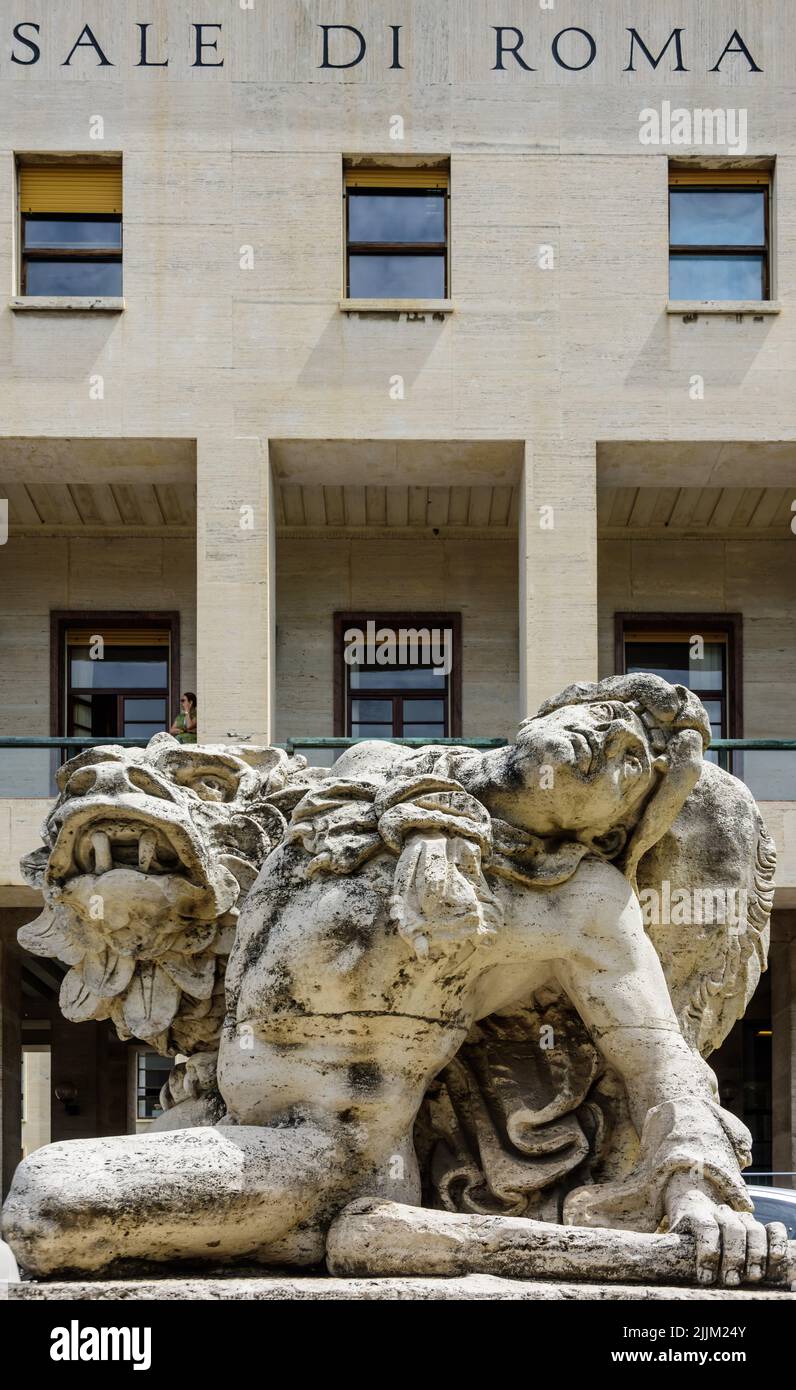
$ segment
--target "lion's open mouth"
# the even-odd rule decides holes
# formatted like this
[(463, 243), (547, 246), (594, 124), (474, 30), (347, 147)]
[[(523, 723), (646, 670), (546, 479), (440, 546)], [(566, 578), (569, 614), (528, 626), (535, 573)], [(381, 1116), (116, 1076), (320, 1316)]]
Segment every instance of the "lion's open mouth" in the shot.
[(109, 818), (97, 820), (79, 834), (74, 845), (74, 863), (79, 871), (100, 875), (120, 867), (137, 868), (143, 873), (189, 873), (189, 866), (184, 864), (179, 852), (163, 829)]
[(84, 800), (70, 809), (61, 822), (48, 865), (47, 876), (50, 882), (61, 882), (85, 874), (100, 876), (119, 869), (134, 870), (144, 875), (175, 875), (186, 879), (196, 886), (206, 888), (208, 876), (192, 836), (184, 822), (170, 819), (162, 813), (162, 803), (156, 810), (145, 809), (131, 798), (126, 806), (121, 798), (113, 803)]

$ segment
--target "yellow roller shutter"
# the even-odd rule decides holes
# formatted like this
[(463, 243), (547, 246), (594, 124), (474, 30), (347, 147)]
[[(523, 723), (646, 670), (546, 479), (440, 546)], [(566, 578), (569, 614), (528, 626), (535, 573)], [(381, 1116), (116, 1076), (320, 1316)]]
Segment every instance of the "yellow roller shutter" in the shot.
[(120, 165), (54, 165), (24, 166), (19, 169), (19, 210), (24, 213), (122, 214), (122, 170)]
[(432, 188), (447, 189), (449, 180), (447, 171), (437, 169), (403, 168), (387, 168), (382, 170), (370, 169), (359, 170), (349, 169), (345, 170), (345, 184), (347, 188), (417, 188), (421, 189)]
[(66, 636), (67, 646), (86, 646), (91, 636), (100, 636), (106, 645), (113, 646), (169, 646), (170, 634), (168, 630), (126, 629), (112, 629), (94, 626), (81, 629), (68, 629)]
[(765, 170), (758, 171), (726, 169), (722, 170), (683, 171), (671, 170), (669, 180), (670, 186), (724, 186), (728, 187), (745, 186), (768, 186), (771, 180), (770, 172)]

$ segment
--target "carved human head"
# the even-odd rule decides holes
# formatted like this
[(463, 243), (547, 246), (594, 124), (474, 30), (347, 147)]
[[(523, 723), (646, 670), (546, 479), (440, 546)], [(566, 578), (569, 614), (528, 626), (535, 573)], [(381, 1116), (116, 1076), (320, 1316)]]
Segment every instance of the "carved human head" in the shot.
[(496, 816), (543, 837), (576, 839), (607, 858), (620, 860), (631, 881), (641, 855), (667, 830), (696, 782), (711, 732), (702, 702), (682, 685), (671, 685), (658, 676), (646, 673), (612, 677), (597, 683), (572, 685), (542, 706), (536, 715), (522, 722), (515, 744), (486, 756), (481, 776), (468, 779), (468, 784)]

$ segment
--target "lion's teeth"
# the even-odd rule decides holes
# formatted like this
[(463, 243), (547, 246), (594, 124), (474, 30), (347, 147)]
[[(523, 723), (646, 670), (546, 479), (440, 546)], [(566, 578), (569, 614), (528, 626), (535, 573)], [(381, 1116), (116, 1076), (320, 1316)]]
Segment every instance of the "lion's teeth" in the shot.
[(144, 872), (148, 872), (150, 866), (155, 854), (157, 843), (157, 837), (155, 831), (151, 830), (143, 831), (139, 841), (138, 854), (138, 860), (139, 868)]
[(106, 833), (99, 831), (94, 831), (91, 837), (91, 841), (94, 857), (94, 870), (96, 874), (102, 874), (109, 871), (112, 867), (112, 853), (109, 837)]

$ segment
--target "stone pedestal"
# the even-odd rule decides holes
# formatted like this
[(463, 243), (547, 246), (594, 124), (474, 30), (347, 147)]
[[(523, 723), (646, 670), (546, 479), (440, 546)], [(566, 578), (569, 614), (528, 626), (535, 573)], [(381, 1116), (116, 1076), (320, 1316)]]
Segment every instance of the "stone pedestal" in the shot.
[(595, 1283), (512, 1280), (484, 1275), (472, 1275), (458, 1278), (419, 1278), (349, 1279), (301, 1276), (137, 1279), (128, 1281), (87, 1281), (15, 1284), (8, 1287), (8, 1298), (13, 1301), (73, 1300), (242, 1301), (409, 1301), (413, 1300), (522, 1301), (684, 1301), (733, 1302), (793, 1300), (794, 1294), (784, 1291), (721, 1290), (678, 1286), (618, 1285)]

